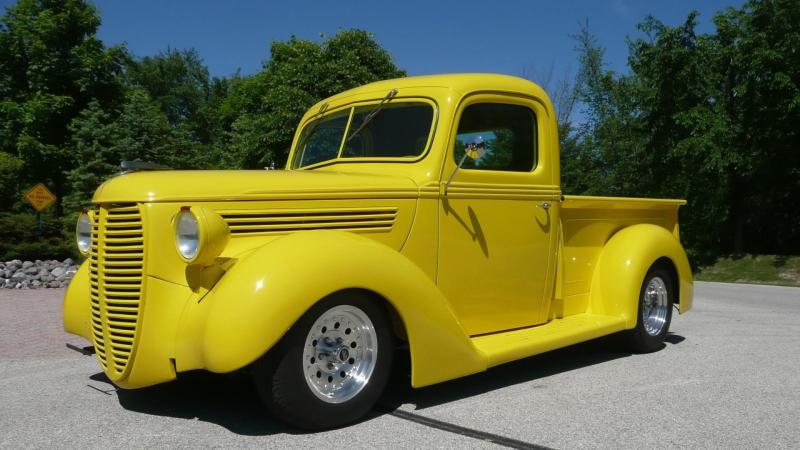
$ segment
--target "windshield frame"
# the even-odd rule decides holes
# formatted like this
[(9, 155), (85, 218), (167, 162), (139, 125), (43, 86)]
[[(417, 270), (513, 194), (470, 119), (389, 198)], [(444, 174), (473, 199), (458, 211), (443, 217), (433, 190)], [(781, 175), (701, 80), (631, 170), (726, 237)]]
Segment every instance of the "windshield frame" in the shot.
[[(398, 162), (405, 163), (413, 163), (421, 161), (429, 154), (435, 134), (439, 119), (439, 108), (437, 103), (433, 98), (420, 96), (410, 96), (408, 97), (394, 97), (384, 105), (395, 105), (405, 103), (424, 103), (431, 107), (433, 112), (429, 131), (424, 149), (419, 155), (412, 157), (342, 157), (342, 153), (345, 146), (347, 137), (351, 130), (352, 121), (356, 108), (367, 106), (378, 107), (382, 99), (374, 99), (347, 103), (326, 110), (322, 116), (313, 116), (304, 122), (299, 130), (291, 151), (291, 155), (288, 170), (308, 170), (340, 163)], [(297, 167), (302, 150), (296, 147), (303, 141), (303, 134), (311, 127), (315, 126), (318, 122), (347, 110), (347, 123), (338, 149), (336, 153), (336, 157), (305, 166)]]

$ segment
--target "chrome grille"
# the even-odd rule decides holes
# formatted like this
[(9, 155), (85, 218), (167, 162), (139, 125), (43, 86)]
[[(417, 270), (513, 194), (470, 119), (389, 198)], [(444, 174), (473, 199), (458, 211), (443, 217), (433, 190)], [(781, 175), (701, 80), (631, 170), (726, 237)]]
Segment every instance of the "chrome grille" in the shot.
[(90, 281), (92, 325), (94, 346), (99, 361), (104, 370), (113, 378), (120, 378), (125, 374), (134, 349), (141, 305), (144, 252), (144, 237), (141, 216), (138, 205), (132, 204), (115, 204), (96, 207), (93, 211), (92, 247), (90, 253)]

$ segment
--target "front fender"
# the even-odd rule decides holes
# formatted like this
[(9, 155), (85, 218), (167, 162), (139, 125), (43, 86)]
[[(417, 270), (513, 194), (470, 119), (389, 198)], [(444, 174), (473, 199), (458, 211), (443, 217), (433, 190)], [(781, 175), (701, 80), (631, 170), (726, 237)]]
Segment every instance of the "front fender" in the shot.
[(623, 229), (612, 236), (603, 248), (593, 275), (590, 298), (591, 312), (598, 314), (625, 317), (627, 330), (636, 327), (639, 294), (645, 276), (650, 267), (659, 259), (665, 257), (669, 259), (675, 267), (678, 276), (679, 294), (679, 309), (682, 314), (692, 308), (693, 289), (691, 268), (683, 248), (673, 234), (661, 227), (650, 224), (638, 224)]
[(92, 342), (90, 319), (90, 302), (89, 261), (85, 260), (81, 265), (71, 280), (65, 294), (63, 304), (63, 324), (66, 332), (80, 336)]
[(485, 357), (476, 350), (440, 291), (418, 266), (390, 247), (367, 238), (346, 232), (318, 230), (292, 234), (275, 240), (254, 251), (236, 263), (198, 304), (198, 311), (185, 327), (184, 333), (202, 333), (202, 358), (204, 367), (215, 372), (229, 372), (250, 364), (275, 345), (291, 326), (315, 303), (330, 294), (343, 289), (358, 288), (372, 291), (389, 301), (399, 314), (408, 335), (412, 364), (412, 385), (422, 386), (485, 370), (487, 363)]

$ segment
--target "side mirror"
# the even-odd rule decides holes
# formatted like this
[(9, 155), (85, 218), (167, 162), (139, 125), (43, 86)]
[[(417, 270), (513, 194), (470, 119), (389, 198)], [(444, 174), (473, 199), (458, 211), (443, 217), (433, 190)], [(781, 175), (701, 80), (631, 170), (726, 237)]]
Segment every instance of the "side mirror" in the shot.
[(486, 152), (486, 145), (481, 136), (477, 136), (473, 141), (467, 144), (464, 149), (464, 154), (458, 164), (454, 169), (447, 181), (445, 185), (444, 194), (447, 195), (449, 187), (459, 169), (462, 167), (467, 158), (469, 158), (474, 161), (479, 159)]

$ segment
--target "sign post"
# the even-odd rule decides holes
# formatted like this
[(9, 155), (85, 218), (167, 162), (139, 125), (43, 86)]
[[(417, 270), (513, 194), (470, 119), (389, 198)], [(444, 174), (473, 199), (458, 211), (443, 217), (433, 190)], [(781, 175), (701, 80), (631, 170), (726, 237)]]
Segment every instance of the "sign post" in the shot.
[(41, 212), (56, 201), (56, 196), (42, 183), (38, 183), (30, 189), (24, 194), (25, 199), (37, 210), (37, 230), (40, 237), (42, 233), (42, 219)]

